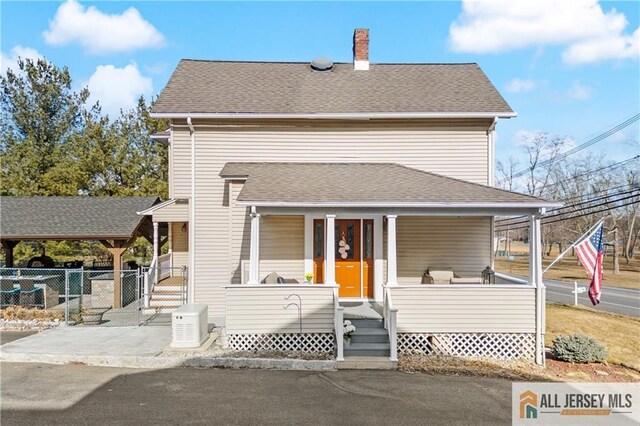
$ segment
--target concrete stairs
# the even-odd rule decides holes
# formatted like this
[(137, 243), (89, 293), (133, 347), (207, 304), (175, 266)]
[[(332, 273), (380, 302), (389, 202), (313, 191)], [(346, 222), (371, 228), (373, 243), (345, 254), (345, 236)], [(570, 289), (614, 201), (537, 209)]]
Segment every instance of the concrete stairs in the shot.
[(150, 300), (149, 307), (144, 308), (143, 312), (146, 314), (163, 314), (170, 313), (186, 302), (186, 287), (183, 283), (183, 277), (168, 277), (155, 285)]
[(390, 344), (387, 331), (384, 327), (382, 319), (350, 319), (351, 323), (357, 328), (353, 334), (348, 348), (345, 344), (344, 351), (345, 360), (348, 357), (377, 357), (389, 359), (390, 353)]
[(390, 360), (390, 345), (387, 330), (384, 328), (383, 319), (349, 319), (356, 328), (356, 330), (352, 336), (349, 347), (344, 346), (344, 361), (340, 361), (336, 364), (338, 369), (359, 369), (372, 370), (397, 369), (397, 362)]

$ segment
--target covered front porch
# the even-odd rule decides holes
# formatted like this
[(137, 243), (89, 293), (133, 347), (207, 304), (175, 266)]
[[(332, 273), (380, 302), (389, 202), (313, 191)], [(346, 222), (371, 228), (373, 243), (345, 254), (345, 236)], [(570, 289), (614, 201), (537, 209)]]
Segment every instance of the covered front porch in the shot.
[[(228, 286), (226, 292), (226, 317), (228, 332), (240, 339), (249, 334), (291, 335), (306, 317), (313, 318), (313, 333), (333, 331), (338, 360), (344, 352), (342, 333), (346, 307), (349, 302), (370, 303), (380, 311), (389, 339), (389, 358), (394, 361), (399, 353), (415, 351), (498, 358), (530, 358), (542, 363), (544, 289), (541, 278), (540, 256), (540, 216), (553, 204), (536, 198), (445, 177), (393, 164), (258, 164), (228, 163), (220, 174), (240, 186), (234, 207), (246, 209), (247, 257), (240, 257), (240, 285)], [(497, 282), (492, 272), (493, 230), (494, 216), (523, 216), (530, 218), (531, 269), (528, 283)], [(300, 319), (288, 318), (282, 309), (282, 298), (293, 294), (300, 298), (299, 304), (306, 306), (320, 294), (326, 303), (324, 316), (315, 318), (313, 313), (300, 309)], [(243, 304), (244, 297), (251, 301), (259, 292), (262, 307), (252, 310), (251, 319), (256, 325), (246, 329), (236, 322), (235, 314), (249, 308)], [(288, 293), (275, 296), (273, 309), (267, 307), (276, 288)], [(269, 322), (272, 315), (278, 325), (270, 328), (258, 326)], [(329, 315), (329, 294), (333, 296), (333, 315)], [(305, 330), (300, 326), (296, 333), (303, 335)], [(305, 176), (303, 185), (298, 176)]]

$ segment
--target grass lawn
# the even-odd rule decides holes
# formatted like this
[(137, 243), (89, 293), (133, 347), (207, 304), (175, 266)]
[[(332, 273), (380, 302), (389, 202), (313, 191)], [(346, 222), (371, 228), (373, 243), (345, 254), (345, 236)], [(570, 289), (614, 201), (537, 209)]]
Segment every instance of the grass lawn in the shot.
[[(613, 275), (613, 260), (611, 256), (604, 257), (604, 273), (603, 282), (605, 286), (640, 289), (640, 259), (633, 259), (628, 266), (624, 258), (620, 259), (620, 275)], [(589, 282), (583, 267), (577, 262), (577, 258), (568, 255), (544, 274), (544, 278), (560, 280), (572, 282), (577, 281), (583, 285)], [(529, 261), (527, 256), (516, 256), (514, 260), (510, 261), (502, 257), (496, 258), (495, 265), (496, 271), (508, 274), (528, 275)], [(543, 259), (543, 269), (552, 262), (558, 254), (553, 254), (550, 258)]]
[(608, 353), (607, 362), (625, 365), (640, 371), (640, 319), (634, 317), (602, 312), (583, 307), (579, 307), (557, 304), (548, 304), (546, 312), (546, 330), (545, 345), (551, 347), (555, 335), (580, 333), (595, 339), (606, 346)]

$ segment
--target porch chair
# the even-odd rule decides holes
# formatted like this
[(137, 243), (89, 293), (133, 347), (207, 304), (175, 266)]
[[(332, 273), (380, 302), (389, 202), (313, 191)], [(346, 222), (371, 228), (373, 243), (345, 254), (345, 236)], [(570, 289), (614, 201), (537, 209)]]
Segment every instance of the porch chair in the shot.
[(9, 280), (2, 280), (0, 286), (0, 307), (5, 307), (15, 305), (18, 303), (20, 290), (19, 288), (15, 288), (13, 282)]
[(43, 299), (42, 295), (38, 301), (38, 293), (43, 294), (43, 289), (34, 287), (33, 280), (24, 280), (20, 282), (20, 306), (27, 307), (44, 307)]
[(287, 279), (281, 276), (276, 272), (272, 272), (266, 276), (261, 282), (263, 284), (294, 284), (299, 283), (297, 280), (293, 279)]
[(452, 281), (452, 279), (461, 278), (451, 270), (443, 270), (445, 269), (437, 270), (432, 270), (428, 267), (423, 275), (422, 284), (450, 284)]

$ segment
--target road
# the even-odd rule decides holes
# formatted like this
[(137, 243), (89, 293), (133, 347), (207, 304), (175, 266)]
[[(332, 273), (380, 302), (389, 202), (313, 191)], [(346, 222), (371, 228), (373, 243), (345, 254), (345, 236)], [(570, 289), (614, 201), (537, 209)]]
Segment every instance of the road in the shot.
[[(578, 300), (579, 304), (593, 308), (593, 309), (633, 316), (640, 316), (640, 290), (622, 288), (606, 286), (603, 290), (600, 304), (593, 306), (586, 292), (578, 295)], [(574, 287), (572, 282), (568, 282), (556, 280), (544, 279), (544, 282), (547, 287), (547, 301), (569, 304), (574, 304), (574, 296), (572, 293)], [(527, 279), (525, 276), (513, 275), (518, 278)], [(578, 284), (582, 286), (588, 287), (588, 283)]]
[(3, 426), (15, 425), (134, 424), (294, 424), (298, 425), (349, 424), (359, 425), (418, 424), (438, 424), (511, 425), (511, 382), (499, 379), (411, 374), (394, 371), (346, 371), (324, 372), (214, 369), (172, 369), (147, 371), (88, 366), (1, 363), (1, 417)]

